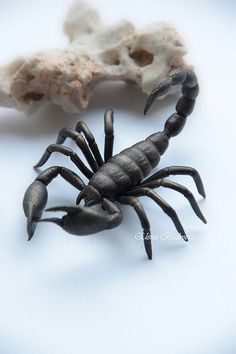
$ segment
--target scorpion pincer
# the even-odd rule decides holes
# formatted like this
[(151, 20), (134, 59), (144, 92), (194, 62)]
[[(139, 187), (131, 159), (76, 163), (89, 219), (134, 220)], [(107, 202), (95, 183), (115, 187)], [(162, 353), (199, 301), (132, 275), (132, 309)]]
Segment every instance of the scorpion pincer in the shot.
[[(33, 236), (37, 223), (41, 221), (54, 222), (70, 234), (79, 235), (88, 235), (117, 227), (122, 221), (122, 213), (117, 203), (129, 205), (134, 209), (142, 225), (144, 245), (148, 258), (152, 259), (151, 235), (149, 222), (144, 209), (138, 197), (146, 196), (152, 199), (172, 220), (179, 234), (187, 241), (187, 236), (174, 209), (153, 190), (159, 187), (170, 188), (182, 194), (189, 202), (197, 216), (206, 224), (206, 221), (192, 193), (186, 187), (165, 178), (171, 175), (188, 175), (192, 177), (200, 194), (205, 198), (205, 191), (199, 174), (194, 168), (188, 167), (173, 166), (164, 168), (149, 176), (150, 172), (158, 165), (161, 156), (167, 149), (170, 139), (181, 132), (185, 124), (188, 115), (192, 113), (199, 90), (196, 74), (191, 70), (184, 70), (172, 72), (154, 87), (149, 97), (144, 110), (145, 115), (155, 99), (167, 93), (175, 85), (182, 85), (182, 96), (177, 103), (176, 112), (169, 117), (165, 124), (163, 131), (155, 133), (141, 141), (113, 156), (114, 133), (113, 128), (113, 114), (112, 110), (107, 110), (104, 117), (105, 133), (104, 157), (101, 155), (93, 135), (84, 122), (80, 121), (75, 129), (65, 128), (60, 131), (56, 143), (48, 146), (42, 157), (35, 167), (41, 167), (49, 158), (54, 151), (69, 157), (81, 172), (89, 181), (87, 186), (77, 174), (62, 166), (54, 166), (42, 171), (25, 192), (23, 204), (25, 214), (27, 218), (27, 226), (29, 241)], [(56, 218), (40, 219), (46, 205), (48, 193), (46, 186), (59, 175), (80, 191), (75, 206), (60, 206), (48, 209), (48, 211), (61, 211), (66, 213), (62, 218)], [(72, 149), (63, 145), (67, 137), (75, 142), (87, 161), (87, 166)], [(101, 210), (92, 207), (98, 204), (102, 206)], [(78, 204), (84, 199), (84, 207)]]

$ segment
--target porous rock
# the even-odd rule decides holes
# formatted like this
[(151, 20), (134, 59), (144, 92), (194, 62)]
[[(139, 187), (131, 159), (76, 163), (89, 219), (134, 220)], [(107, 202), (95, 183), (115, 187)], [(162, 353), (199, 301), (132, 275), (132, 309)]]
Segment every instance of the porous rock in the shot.
[(28, 58), (18, 58), (11, 63), (0, 67), (0, 106), (15, 108), (28, 113), (34, 111), (47, 102), (52, 102), (68, 112), (81, 112), (87, 107), (95, 84), (102, 80), (120, 80), (131, 81), (137, 84), (145, 94), (149, 94), (156, 83), (173, 69), (179, 69), (188, 67), (183, 58), (186, 53), (186, 49), (182, 39), (171, 25), (163, 23), (153, 23), (141, 29), (136, 29), (133, 24), (125, 20), (110, 26), (104, 25), (97, 11), (92, 8), (86, 1), (77, 0), (69, 11), (64, 24), (64, 30), (70, 41), (66, 49), (41, 51)]

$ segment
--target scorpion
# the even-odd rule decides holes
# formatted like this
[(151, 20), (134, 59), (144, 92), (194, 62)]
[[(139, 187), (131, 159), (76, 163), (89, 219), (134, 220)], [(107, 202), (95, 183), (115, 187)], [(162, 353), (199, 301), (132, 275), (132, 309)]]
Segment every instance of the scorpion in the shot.
[[(196, 169), (190, 167), (174, 166), (164, 168), (149, 176), (152, 169), (156, 167), (169, 144), (169, 140), (181, 132), (188, 116), (192, 113), (199, 90), (198, 80), (194, 71), (185, 69), (171, 73), (161, 80), (153, 89), (147, 101), (144, 111), (145, 115), (156, 98), (165, 95), (174, 85), (182, 85), (182, 95), (176, 106), (176, 112), (169, 117), (165, 124), (163, 131), (157, 132), (113, 156), (114, 131), (113, 126), (113, 110), (106, 110), (104, 116), (105, 141), (104, 146), (104, 159), (101, 155), (93, 135), (83, 121), (79, 121), (75, 129), (67, 128), (60, 130), (56, 143), (48, 146), (45, 152), (35, 167), (42, 167), (54, 151), (69, 157), (71, 160), (89, 181), (87, 186), (76, 173), (62, 166), (49, 167), (38, 175), (34, 182), (29, 186), (25, 193), (23, 203), (24, 212), (27, 219), (28, 240), (32, 239), (37, 223), (45, 221), (57, 224), (70, 234), (77, 235), (88, 235), (114, 228), (121, 224), (123, 218), (121, 209), (117, 204), (129, 205), (134, 209), (140, 221), (143, 231), (144, 246), (148, 259), (152, 259), (152, 250), (150, 224), (145, 211), (138, 197), (146, 196), (152, 199), (172, 220), (178, 232), (184, 240), (188, 241), (185, 231), (174, 209), (160, 196), (153, 190), (160, 187), (170, 188), (182, 194), (189, 202), (196, 215), (206, 224), (206, 221), (192, 193), (182, 185), (165, 178), (172, 175), (187, 175), (192, 177), (199, 193), (204, 199), (206, 195), (201, 178)], [(75, 206), (59, 206), (46, 209), (46, 211), (65, 212), (64, 216), (60, 218), (56, 217), (41, 219), (48, 197), (47, 187), (50, 182), (59, 175), (79, 191)], [(63, 145), (66, 138), (72, 139), (83, 154), (88, 164), (87, 166), (72, 149)], [(84, 199), (84, 207), (78, 205)], [(94, 207), (97, 205), (101, 205), (101, 209)]]

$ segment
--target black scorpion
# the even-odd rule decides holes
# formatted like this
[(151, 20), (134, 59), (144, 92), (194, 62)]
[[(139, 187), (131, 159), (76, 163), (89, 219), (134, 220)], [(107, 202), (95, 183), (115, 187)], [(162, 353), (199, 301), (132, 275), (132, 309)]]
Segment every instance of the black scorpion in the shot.
[[(196, 74), (191, 70), (184, 70), (170, 74), (155, 86), (148, 99), (144, 111), (145, 115), (155, 99), (165, 94), (175, 85), (182, 85), (182, 96), (177, 103), (176, 112), (169, 117), (165, 124), (164, 131), (156, 133), (113, 156), (113, 114), (112, 110), (107, 110), (104, 117), (105, 133), (104, 160), (102, 157), (92, 134), (84, 122), (80, 121), (75, 129), (65, 128), (60, 131), (56, 144), (49, 145), (42, 157), (35, 167), (40, 167), (47, 161), (53, 152), (58, 152), (69, 157), (78, 168), (89, 180), (87, 186), (78, 175), (65, 167), (55, 166), (49, 168), (42, 172), (28, 188), (24, 196), (23, 206), (27, 221), (27, 226), (29, 241), (33, 236), (37, 222), (46, 221), (55, 223), (71, 234), (78, 235), (86, 235), (117, 227), (122, 221), (122, 212), (115, 202), (132, 206), (137, 214), (142, 225), (144, 245), (148, 258), (152, 259), (151, 235), (149, 222), (142, 204), (137, 197), (146, 196), (150, 198), (159, 205), (162, 209), (172, 220), (179, 234), (187, 241), (187, 237), (184, 230), (174, 209), (154, 191), (155, 188), (162, 187), (170, 188), (184, 195), (188, 200), (197, 216), (205, 223), (207, 223), (192, 193), (186, 187), (165, 178), (171, 175), (189, 175), (193, 178), (199, 193), (205, 198), (205, 191), (199, 174), (194, 168), (173, 166), (164, 168), (145, 179), (158, 164), (169, 143), (169, 139), (179, 134), (185, 125), (187, 116), (192, 113), (199, 90)], [(80, 191), (75, 206), (62, 206), (46, 209), (50, 211), (62, 211), (66, 213), (62, 218), (55, 218), (41, 219), (47, 200), (47, 191), (46, 187), (58, 174)], [(89, 169), (74, 151), (68, 147), (62, 145), (67, 137), (73, 139), (85, 157), (90, 167)], [(102, 206), (101, 211), (91, 207), (98, 204)], [(84, 207), (77, 205), (84, 199)]]

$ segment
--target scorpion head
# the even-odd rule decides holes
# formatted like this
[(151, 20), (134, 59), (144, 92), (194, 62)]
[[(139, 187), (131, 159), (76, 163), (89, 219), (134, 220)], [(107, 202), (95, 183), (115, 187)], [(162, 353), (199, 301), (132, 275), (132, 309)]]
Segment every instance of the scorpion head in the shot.
[(85, 205), (86, 207), (91, 206), (98, 204), (100, 204), (102, 200), (102, 196), (101, 195), (93, 186), (88, 185), (84, 187), (84, 188), (79, 194), (77, 199), (76, 204), (80, 204), (80, 203), (84, 198)]

